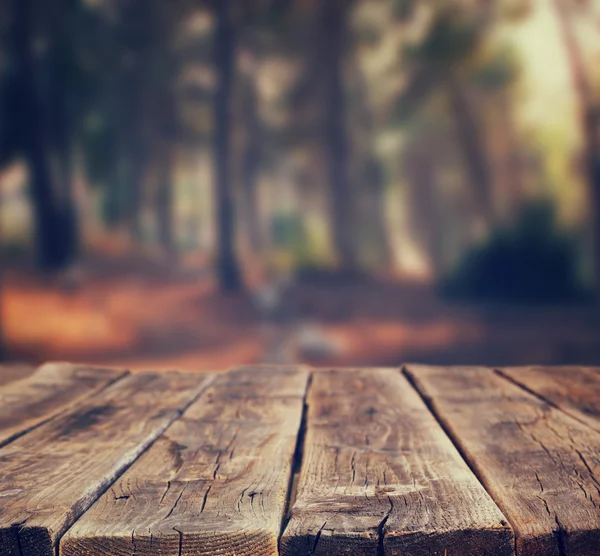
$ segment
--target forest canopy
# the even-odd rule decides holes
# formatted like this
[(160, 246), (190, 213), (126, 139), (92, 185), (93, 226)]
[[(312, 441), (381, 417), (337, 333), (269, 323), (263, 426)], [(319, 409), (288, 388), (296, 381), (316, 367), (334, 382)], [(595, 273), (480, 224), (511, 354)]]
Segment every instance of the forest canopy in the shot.
[[(486, 278), (510, 267), (501, 294), (522, 300), (550, 275), (561, 281), (560, 292), (548, 288), (549, 297), (577, 297), (600, 284), (600, 161), (597, 59), (600, 54), (600, 6), (597, 1), (553, 0), (211, 0), (12, 0), (1, 3), (0, 84), (0, 211), (4, 261), (25, 255), (43, 269), (64, 270), (83, 258), (94, 234), (120, 238), (135, 248), (159, 253), (169, 265), (179, 264), (191, 253), (203, 253), (223, 290), (240, 289), (256, 264), (308, 277), (322, 272), (348, 275), (389, 274), (433, 280), (462, 295), (497, 295)], [(534, 234), (536, 214), (550, 214)], [(513, 270), (538, 264), (536, 273)]]

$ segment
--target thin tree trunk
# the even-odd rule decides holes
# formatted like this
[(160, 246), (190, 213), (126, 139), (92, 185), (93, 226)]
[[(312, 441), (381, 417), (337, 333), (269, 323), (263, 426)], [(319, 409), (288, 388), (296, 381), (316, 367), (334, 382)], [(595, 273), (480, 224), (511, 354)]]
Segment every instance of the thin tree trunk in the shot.
[(13, 0), (14, 26), (14, 55), (16, 60), (19, 92), (15, 108), (19, 115), (20, 122), (24, 129), (24, 151), (29, 167), (31, 193), (35, 218), (38, 256), (41, 266), (45, 268), (57, 268), (66, 264), (65, 235), (64, 215), (55, 197), (51, 178), (45, 134), (44, 116), (35, 81), (34, 59), (31, 52), (32, 46), (31, 30), (33, 5), (32, 0)]
[(244, 91), (244, 97), (242, 105), (245, 122), (245, 141), (242, 165), (242, 178), (244, 198), (245, 216), (251, 249), (255, 253), (260, 253), (263, 247), (258, 202), (257, 180), (260, 163), (260, 122), (258, 116), (258, 101), (254, 83), (249, 75)]
[(442, 277), (445, 270), (445, 259), (442, 216), (440, 209), (440, 200), (436, 185), (436, 169), (432, 154), (431, 146), (420, 141), (412, 147), (405, 155), (404, 162), (410, 183), (411, 206), (410, 217), (411, 228), (419, 237), (429, 256), (432, 272), (436, 278)]
[(140, 213), (142, 207), (148, 157), (147, 133), (144, 132), (144, 119), (147, 115), (147, 85), (148, 66), (151, 62), (149, 52), (152, 46), (152, 38), (150, 34), (149, 8), (147, 0), (130, 0), (123, 4), (122, 17), (125, 25), (132, 26), (126, 28), (124, 47), (128, 52), (129, 60), (121, 78), (120, 98), (122, 111), (120, 115), (123, 129), (123, 149), (126, 154), (125, 175), (125, 183), (127, 194), (124, 199), (124, 210), (123, 219), (132, 239), (140, 240), (142, 235)]
[[(123, 146), (125, 154), (124, 169), (126, 193), (123, 197), (123, 220), (132, 239), (140, 241), (142, 237), (140, 213), (145, 179), (145, 167), (147, 163), (145, 137), (141, 129), (143, 116), (141, 106), (143, 94), (141, 84), (140, 67), (133, 67), (125, 78), (123, 94), (125, 103), (123, 114)], [(140, 64), (139, 59), (134, 64)], [(136, 58), (140, 58), (139, 52)]]
[(354, 154), (352, 158), (357, 162), (352, 171), (356, 173), (361, 183), (354, 184), (366, 202), (361, 202), (363, 223), (363, 229), (369, 231), (374, 245), (375, 263), (387, 270), (393, 265), (393, 251), (390, 241), (388, 222), (386, 214), (385, 181), (380, 161), (372, 152), (375, 130), (375, 116), (368, 104), (367, 82), (359, 67), (355, 63), (353, 79), (355, 89), (354, 93), (359, 100), (352, 111), (356, 116), (354, 122)]
[(341, 270), (353, 272), (357, 267), (353, 230), (352, 199), (347, 172), (348, 153), (343, 72), (343, 57), (345, 38), (346, 13), (344, 0), (327, 0), (322, 3), (322, 23), (323, 43), (322, 56), (324, 67), (325, 93), (325, 129), (329, 161), (330, 208), (333, 243)]
[(361, 162), (362, 167), (359, 175), (362, 183), (358, 185), (360, 189), (361, 199), (362, 225), (369, 241), (368, 251), (374, 255), (371, 261), (379, 269), (388, 270), (391, 266), (393, 257), (389, 237), (385, 198), (385, 182), (380, 162), (368, 152)]
[(4, 300), (3, 283), (3, 279), (4, 263), (3, 259), (4, 253), (4, 247), (2, 233), (2, 204), (0, 201), (0, 362), (7, 359), (7, 353), (4, 338), (3, 315)]
[(574, 90), (577, 98), (580, 123), (584, 141), (583, 157), (588, 188), (588, 195), (592, 214), (593, 262), (596, 288), (600, 293), (600, 136), (600, 114), (594, 102), (594, 97), (587, 75), (583, 55), (569, 20), (568, 11), (563, 0), (554, 0), (554, 5), (570, 67)]
[(173, 223), (173, 159), (172, 161), (173, 154), (170, 145), (163, 145), (158, 169), (158, 189), (156, 199), (156, 210), (158, 226), (158, 234), (160, 243), (166, 255), (170, 257), (175, 256), (175, 247)]
[(54, 41), (51, 63), (53, 85), (50, 104), (53, 113), (49, 115), (52, 127), (52, 137), (59, 164), (58, 182), (61, 186), (55, 191), (61, 210), (61, 218), (64, 229), (64, 246), (65, 258), (70, 261), (74, 259), (78, 250), (79, 230), (77, 212), (74, 201), (73, 164), (73, 125), (72, 108), (73, 98), (68, 84), (72, 81), (73, 47), (69, 38), (70, 31), (69, 27), (76, 5), (75, 0), (64, 0), (61, 6), (64, 10), (57, 22), (57, 30)]
[[(134, 132), (129, 144), (128, 155), (129, 153), (127, 180), (128, 194), (127, 198), (125, 220), (131, 239), (142, 240), (142, 232), (141, 219), (142, 196), (144, 189), (146, 156), (140, 143), (143, 139)], [(138, 126), (134, 122), (132, 126)]]
[(507, 92), (501, 92), (498, 100), (502, 130), (504, 137), (505, 156), (504, 160), (506, 181), (505, 194), (509, 202), (506, 204), (511, 207), (513, 214), (523, 200), (524, 188), (521, 172), (521, 165), (519, 151), (519, 140), (517, 131), (514, 124), (512, 107)]
[(215, 157), (217, 240), (218, 244), (216, 265), (219, 284), (223, 291), (235, 291), (241, 287), (240, 273), (235, 252), (235, 216), (230, 167), (230, 151), (231, 103), (234, 66), (234, 31), (231, 19), (229, 0), (217, 0), (215, 4), (216, 18), (215, 53), (215, 64), (218, 74), (218, 84), (215, 96)]
[(469, 181), (471, 185), (475, 202), (478, 210), (488, 225), (492, 225), (495, 220), (495, 215), (493, 197), (493, 183), (483, 137), (479, 130), (477, 121), (462, 86), (454, 76), (448, 74), (446, 82), (450, 105), (455, 121), (458, 139)]

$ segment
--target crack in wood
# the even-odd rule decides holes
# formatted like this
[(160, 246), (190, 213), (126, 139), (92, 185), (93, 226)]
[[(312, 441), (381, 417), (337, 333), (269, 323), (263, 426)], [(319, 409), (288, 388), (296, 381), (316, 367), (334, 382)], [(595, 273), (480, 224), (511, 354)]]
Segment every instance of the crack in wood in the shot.
[(394, 508), (394, 506), (391, 496), (387, 496), (390, 506), (388, 511), (383, 518), (379, 524), (377, 528), (378, 540), (378, 545), (377, 556), (385, 556), (385, 552), (384, 541), (386, 532), (385, 530), (385, 526)]
[(187, 482), (186, 482), (179, 493), (179, 494), (177, 498), (169, 511), (166, 515), (164, 519), (168, 519), (172, 515), (181, 499), (183, 494), (187, 487), (189, 483)]
[(177, 532), (179, 536), (178, 547), (178, 555), (176, 556), (182, 556), (183, 552), (183, 532), (175, 527), (172, 527), (173, 530)]
[(316, 552), (317, 547), (319, 543), (322, 533), (327, 523), (327, 521), (325, 521), (316, 534), (309, 554), (313, 556)]

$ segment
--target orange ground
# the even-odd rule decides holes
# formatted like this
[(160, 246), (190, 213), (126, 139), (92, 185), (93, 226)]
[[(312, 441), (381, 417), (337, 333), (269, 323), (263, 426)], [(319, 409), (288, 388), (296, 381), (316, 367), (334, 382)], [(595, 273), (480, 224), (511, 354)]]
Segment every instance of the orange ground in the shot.
[(593, 307), (546, 307), (460, 306), (443, 303), (425, 286), (380, 282), (349, 284), (295, 285), (284, 297), (285, 315), (270, 319), (261, 318), (251, 293), (225, 297), (217, 292), (208, 277), (172, 276), (139, 271), (123, 273), (90, 273), (75, 286), (62, 281), (37, 278), (16, 273), (6, 276), (3, 297), (3, 320), (6, 339), (12, 358), (25, 361), (68, 360), (134, 368), (177, 368), (189, 370), (221, 369), (235, 364), (257, 362), (304, 361), (319, 365), (396, 365), (407, 360), (446, 364), (600, 363), (600, 313)]

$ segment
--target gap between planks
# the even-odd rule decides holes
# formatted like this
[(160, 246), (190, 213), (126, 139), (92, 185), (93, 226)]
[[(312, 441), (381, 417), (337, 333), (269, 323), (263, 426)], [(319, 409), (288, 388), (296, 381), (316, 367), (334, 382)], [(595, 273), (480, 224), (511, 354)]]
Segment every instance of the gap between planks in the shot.
[[(420, 554), (428, 550), (435, 550), (437, 552), (444, 543), (450, 543), (446, 545), (454, 553), (457, 548), (454, 544), (455, 534), (467, 536), (471, 534), (479, 535), (481, 532), (485, 536), (477, 538), (477, 546), (481, 549), (480, 543), (490, 543), (489, 549), (492, 545), (499, 550), (503, 554), (512, 553), (513, 549), (512, 534), (512, 530), (507, 522), (500, 519), (504, 517), (501, 513), (499, 507), (486, 492), (479, 478), (471, 473), (463, 455), (457, 451), (453, 452), (457, 455), (451, 455), (454, 448), (451, 438), (440, 424), (428, 405), (423, 403), (423, 399), (418, 391), (403, 375), (401, 368), (397, 368), (377, 369), (325, 369), (313, 371), (315, 376), (325, 377), (328, 375), (335, 376), (335, 373), (339, 373), (340, 378), (345, 373), (350, 373), (357, 372), (358, 380), (366, 380), (369, 370), (378, 371), (381, 375), (379, 381), (385, 377), (382, 373), (389, 373), (389, 377), (398, 376), (398, 378), (402, 377), (403, 383), (394, 383), (397, 388), (402, 385), (407, 397), (402, 396), (396, 401), (404, 400), (406, 403), (410, 399), (419, 400), (419, 403), (415, 402), (415, 410), (420, 403), (423, 410), (419, 409), (423, 416), (428, 415), (439, 431), (440, 438), (444, 438), (444, 442), (440, 443), (440, 452), (435, 455), (441, 458), (447, 457), (449, 459), (444, 463), (460, 462), (459, 469), (462, 465), (465, 471), (472, 479), (472, 486), (474, 490), (469, 491), (472, 496), (472, 503), (477, 499), (478, 503), (481, 502), (481, 506), (477, 506), (483, 513), (480, 520), (469, 521), (473, 516), (470, 514), (461, 514), (454, 525), (447, 528), (428, 532), (426, 527), (423, 529), (424, 524), (417, 520), (412, 526), (405, 529), (406, 524), (403, 523), (402, 513), (394, 512), (394, 496), (387, 496), (390, 503), (390, 507), (386, 514), (380, 499), (375, 505), (379, 505), (376, 513), (381, 509), (383, 513), (380, 517), (370, 513), (372, 510), (363, 509), (367, 512), (363, 516), (367, 519), (362, 526), (356, 521), (358, 529), (354, 530), (353, 525), (347, 530), (343, 524), (340, 529), (338, 527), (343, 521), (343, 510), (340, 516), (341, 522), (336, 525), (331, 523), (326, 530), (328, 531), (326, 548), (321, 548), (325, 527), (329, 520), (326, 510), (323, 510), (319, 496), (325, 496), (327, 499), (327, 494), (318, 495), (316, 500), (313, 493), (309, 490), (308, 498), (305, 492), (301, 493), (303, 500), (299, 507), (294, 508), (293, 498), (289, 506), (297, 511), (291, 516), (293, 526), (283, 532), (283, 537), (286, 541), (283, 547), (283, 554), (296, 554), (295, 550), (302, 550), (301, 554), (311, 554), (315, 553), (324, 554), (329, 554), (329, 549), (335, 549), (335, 554), (348, 553), (351, 545), (362, 554), (376, 554), (379, 556), (386, 554), (400, 554), (407, 550), (411, 551), (416, 550)], [(325, 416), (329, 414), (328, 402), (318, 397), (313, 400), (312, 392), (309, 390), (307, 394), (308, 399), (306, 407), (311, 411), (312, 402), (316, 403), (315, 407), (320, 408), (311, 418), (317, 421), (313, 424), (313, 437), (311, 446), (304, 449), (314, 449), (319, 446), (322, 439), (315, 436), (315, 426), (318, 430), (323, 423), (319, 423)], [(311, 504), (314, 504), (314, 510), (319, 514), (323, 513), (319, 519), (326, 519), (326, 522), (317, 530), (318, 523), (309, 523), (315, 520), (309, 517), (313, 510), (311, 510)], [(466, 494), (466, 490), (461, 492), (462, 487), (467, 488), (466, 484), (461, 483), (461, 487), (455, 487), (459, 489), (454, 491), (452, 487), (449, 492), (445, 492), (442, 487), (443, 494), (442, 498), (458, 494), (458, 498), (461, 499), (462, 493)], [(425, 543), (427, 547), (423, 546), (418, 549), (412, 540), (414, 534), (415, 541), (420, 536), (426, 535), (427, 539)], [(399, 468), (395, 468), (393, 462), (398, 463), (392, 457), (392, 461), (388, 462), (384, 466), (391, 465), (388, 472), (396, 473)], [(377, 465), (377, 460), (374, 462), (367, 461), (369, 469), (369, 473), (374, 472)], [(394, 524), (388, 533), (387, 528), (387, 519), (394, 520)], [(354, 484), (354, 455), (351, 462), (352, 468), (352, 484)], [(304, 454), (306, 460), (302, 462), (304, 471), (308, 463), (306, 450)], [(428, 441), (432, 441), (435, 435), (431, 435), (427, 432), (426, 436)], [(324, 384), (320, 384), (321, 391), (329, 379), (323, 379), (321, 381), (325, 380)], [(407, 499), (401, 495), (398, 498), (408, 504)], [(348, 411), (353, 412), (352, 405), (345, 406)], [(332, 542), (335, 543), (341, 542), (341, 546), (337, 547), (332, 546)], [(308, 474), (304, 479), (304, 487), (307, 487)], [(308, 517), (309, 525), (304, 525), (303, 520)], [(445, 443), (451, 448), (449, 452), (447, 448), (441, 447)], [(355, 515), (360, 518), (362, 514), (351, 512), (351, 515)], [(319, 411), (323, 411), (324, 407), (327, 408), (321, 416), (318, 415)], [(369, 463), (374, 463), (375, 466), (371, 471)], [(401, 484), (406, 484), (399, 475), (397, 480), (401, 480)], [(359, 418), (362, 414), (362, 410), (355, 415)], [(381, 447), (387, 452), (387, 445)], [(385, 419), (380, 423), (385, 427)], [(335, 513), (338, 511), (332, 508), (331, 512)], [(490, 514), (483, 515), (488, 509)], [(335, 528), (335, 537), (331, 537)], [(375, 410), (372, 409), (373, 413), (368, 415), (375, 415)], [(310, 458), (315, 457), (314, 453), (308, 457)], [(300, 548), (304, 543), (307, 548)], [(360, 534), (358, 537), (354, 537), (355, 533)], [(335, 419), (331, 425), (335, 427)], [(399, 456), (401, 461), (405, 456)], [(374, 373), (374, 380), (378, 374)], [(384, 456), (382, 462), (387, 461)], [(367, 447), (371, 443), (367, 441)], [(360, 451), (358, 444), (356, 449)], [(336, 470), (337, 468), (337, 456), (336, 458)], [(294, 492), (290, 495), (294, 498)], [(397, 528), (401, 522), (400, 529)], [(357, 463), (357, 470), (360, 463)], [(367, 527), (363, 531), (362, 527)], [(439, 533), (439, 538), (435, 538)], [(316, 463), (311, 460), (312, 464)], [(290, 517), (288, 514), (288, 522)], [(400, 522), (396, 521), (400, 518)], [(421, 540), (425, 540), (424, 536)], [(280, 551), (282, 547), (280, 543)]]
[[(588, 556), (599, 553), (596, 545), (598, 533), (597, 506), (591, 493), (598, 489), (593, 468), (586, 463), (588, 448), (593, 451), (598, 444), (597, 433), (600, 427), (580, 406), (591, 393), (584, 387), (582, 399), (574, 398), (564, 381), (567, 372), (587, 374), (592, 388), (591, 394), (598, 390), (600, 378), (595, 369), (578, 367), (551, 368), (562, 379), (555, 383), (549, 370), (543, 367), (506, 368), (505, 372), (485, 367), (456, 367), (457, 376), (447, 367), (408, 365), (402, 370), (418, 391), (480, 481), (503, 511), (515, 531), (516, 553), (533, 554), (544, 546), (548, 554), (575, 554)], [(523, 451), (508, 449), (507, 454), (498, 452), (494, 443), (485, 443), (487, 450), (473, 452), (477, 435), (493, 426), (494, 420), (475, 425), (474, 436), (456, 429), (467, 426), (466, 417), (476, 409), (469, 406), (466, 414), (452, 410), (463, 401), (458, 392), (467, 376), (466, 370), (472, 370), (474, 383), (465, 383), (470, 387), (481, 388), (481, 399), (478, 394), (472, 401), (481, 403), (490, 394), (499, 390), (499, 403), (507, 403), (506, 411), (515, 410), (514, 423), (518, 429), (509, 429), (511, 420), (501, 426), (497, 434), (510, 434), (504, 439), (524, 437)], [(522, 454), (532, 458), (531, 466), (521, 466), (511, 480), (506, 468), (497, 476), (493, 473), (499, 463), (503, 465)], [(538, 519), (532, 511), (539, 504), (538, 499), (544, 503), (548, 517), (542, 509)], [(535, 476), (532, 484), (526, 472), (530, 467)], [(547, 416), (547, 429), (557, 437), (544, 437)], [(516, 480), (525, 491), (512, 491)], [(586, 504), (582, 504), (580, 488), (585, 494)], [(495, 395), (487, 403), (496, 404)], [(536, 478), (541, 491), (537, 495)], [(598, 407), (594, 398), (593, 409), (597, 411)], [(541, 447), (539, 459), (535, 450)], [(497, 490), (504, 482), (506, 489)], [(437, 383), (443, 378), (449, 383)], [(549, 459), (544, 459), (544, 451)]]
[(281, 538), (291, 518), (291, 510), (296, 498), (299, 479), (303, 461), (306, 436), (308, 408), (308, 397), (312, 384), (314, 372), (313, 368), (307, 367), (308, 377), (303, 399), (301, 421), (296, 442), (286, 500), (285, 510), (279, 534), (278, 543), (278, 554), (281, 554)]
[[(300, 428), (297, 436), (289, 482), (286, 497), (286, 506), (279, 534), (279, 542), (287, 524), (290, 519), (290, 512), (295, 500), (297, 481), (303, 462), (309, 392), (311, 387), (314, 374), (320, 372), (327, 372), (309, 368), (307, 384), (304, 394)], [(431, 400), (416, 388), (411, 376), (406, 371), (405, 367), (394, 369), (408, 379), (410, 386), (424, 402), (431, 414), (458, 451), (465, 463), (473, 470), (461, 449), (456, 443), (453, 436), (446, 428), (431, 405)], [(147, 452), (161, 435), (150, 444), (126, 467), (116, 476), (111, 484), (107, 485), (103, 492), (98, 493), (97, 499), (116, 482), (136, 462)], [(385, 518), (378, 528), (377, 555), (384, 555)], [(184, 408), (180, 409), (173, 422), (181, 418), (189, 407), (200, 398), (203, 392), (199, 392), (195, 398)], [(505, 379), (514, 382), (496, 369), (497, 373)], [(354, 372), (359, 369), (344, 369), (345, 372)], [(475, 473), (478, 481), (485, 487), (479, 476)], [(30, 429), (36, 428), (47, 421), (43, 421)], [(111, 384), (123, 378), (122, 376), (115, 379)], [(93, 395), (96, 395), (110, 385), (108, 385)], [(67, 411), (73, 408), (65, 408), (63, 412)], [(58, 415), (51, 416), (48, 420), (52, 419)], [(516, 384), (523, 388), (521, 384)]]
[[(483, 480), (480, 474), (472, 464), (462, 447), (458, 442), (454, 434), (440, 417), (438, 412), (433, 405), (433, 399), (417, 386), (414, 376), (406, 369), (411, 364), (407, 364), (400, 366), (400, 371), (410, 384), (413, 389), (423, 401), (434, 418), (456, 449), (465, 463), (494, 502), (500, 509), (507, 520), (513, 532), (516, 531), (515, 525), (503, 507), (499, 503)], [(514, 555), (518, 556), (516, 534), (513, 540), (514, 544)]]
[(290, 496), (294, 455), (300, 452), (299, 433), (306, 396), (309, 373), (305, 367), (297, 366), (285, 372), (281, 367), (274, 369), (238, 368), (219, 376), (182, 418), (174, 422), (148, 451), (133, 464), (61, 540), (61, 554), (129, 554), (133, 543), (137, 554), (151, 554), (157, 552), (207, 554), (276, 554)]
[[(38, 483), (33, 486), (35, 492), (20, 496), (20, 490), (9, 488), (9, 496), (4, 500), (5, 508), (0, 507), (0, 553), (48, 555), (56, 553), (61, 537), (138, 458), (161, 434), (176, 419), (201, 395), (210, 380), (209, 374), (199, 381), (176, 373), (143, 373), (135, 375), (128, 375), (126, 379), (69, 408), (65, 413), (39, 427), (29, 435), (24, 435), (14, 442), (4, 447), (2, 454), (15, 484), (38, 475)], [(23, 450), (37, 450), (46, 443), (50, 447), (47, 453), (58, 467), (48, 469), (47, 476), (58, 473), (59, 466), (64, 466), (64, 454), (57, 453), (43, 433), (47, 427), (46, 434), (59, 434), (61, 430), (71, 429), (68, 419), (81, 419), (81, 432), (93, 441), (96, 434), (102, 442), (110, 437), (101, 430), (113, 420), (112, 413), (102, 414), (103, 409), (112, 409), (114, 414), (120, 413), (130, 425), (137, 411), (146, 424), (144, 429), (128, 428), (127, 444), (103, 463), (109, 467), (102, 472), (98, 462), (81, 448), (83, 438), (67, 440), (83, 466), (94, 474), (94, 482), (86, 486), (77, 475), (54, 495), (39, 486), (45, 460), (32, 458), (26, 469), (18, 465), (20, 459), (26, 461)], [(151, 388), (176, 386), (171, 397), (155, 409), (147, 401), (152, 401)], [(141, 402), (139, 406), (123, 406), (123, 394), (129, 387), (132, 398)], [(30, 512), (28, 501), (33, 496), (37, 496), (36, 509)], [(56, 483), (52, 483), (46, 490), (56, 488)]]

